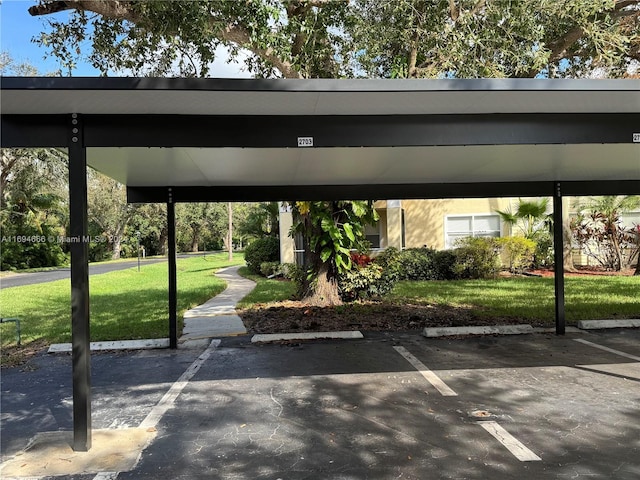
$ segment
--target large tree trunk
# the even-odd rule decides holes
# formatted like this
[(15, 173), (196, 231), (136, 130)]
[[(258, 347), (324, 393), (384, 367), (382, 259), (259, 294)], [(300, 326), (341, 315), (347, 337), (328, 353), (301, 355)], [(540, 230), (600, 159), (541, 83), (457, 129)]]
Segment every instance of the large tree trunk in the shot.
[(161, 256), (162, 255), (167, 255), (168, 251), (168, 234), (167, 229), (168, 228), (164, 227), (160, 230), (159, 238), (158, 242)]
[(327, 263), (322, 263), (319, 268), (317, 279), (312, 289), (308, 290), (306, 295), (303, 300), (310, 305), (319, 306), (329, 306), (340, 305), (343, 303), (339, 294), (337, 276), (332, 273)]
[(113, 243), (112, 258), (114, 260), (120, 259), (121, 255), (121, 236), (119, 235), (114, 235), (113, 239)]

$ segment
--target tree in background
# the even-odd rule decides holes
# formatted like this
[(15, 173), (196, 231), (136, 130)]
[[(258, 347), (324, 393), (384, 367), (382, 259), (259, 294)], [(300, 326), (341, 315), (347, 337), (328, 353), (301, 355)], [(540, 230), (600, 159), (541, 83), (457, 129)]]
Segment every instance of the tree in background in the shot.
[[(552, 214), (548, 213), (549, 203), (549, 198), (541, 198), (539, 199), (525, 200), (519, 199), (515, 212), (510, 210), (504, 211), (496, 210), (503, 222), (510, 226), (512, 230), (512, 236), (514, 233), (513, 229), (517, 228), (522, 237), (535, 243), (533, 254), (533, 264), (534, 268), (550, 266), (553, 255), (551, 230), (552, 222)], [(526, 245), (523, 243), (505, 241), (505, 247), (513, 249), (521, 249)], [(571, 270), (574, 266), (571, 262)], [(569, 242), (569, 251), (571, 246)]]
[(610, 270), (619, 271), (629, 265), (630, 261), (638, 255), (638, 234), (637, 227), (625, 227), (621, 221), (621, 214), (640, 208), (640, 196), (604, 196), (591, 198), (579, 208), (579, 213), (573, 223), (573, 232), (574, 238), (584, 253), (596, 261), (603, 267)]
[(225, 204), (217, 203), (187, 203), (176, 205), (176, 232), (179, 250), (195, 252), (202, 250), (219, 250), (223, 247), (224, 237), (227, 232), (227, 210)]
[(123, 243), (127, 242), (125, 235), (130, 234), (127, 229), (138, 206), (127, 203), (125, 186), (114, 180), (92, 169), (88, 169), (88, 213), (89, 229), (94, 235), (94, 240), (90, 248), (108, 247), (111, 259), (120, 259)]
[(238, 224), (237, 230), (242, 236), (248, 240), (252, 240), (267, 236), (272, 236), (277, 237), (279, 234), (279, 209), (278, 202), (264, 202), (255, 204), (247, 204), (248, 208), (245, 216)]
[(166, 255), (168, 248), (168, 232), (166, 204), (151, 203), (149, 204), (139, 204), (135, 210), (130, 224), (132, 232), (140, 232), (140, 244), (145, 248), (145, 255), (149, 256), (156, 255)]
[(542, 198), (535, 200), (525, 200), (519, 199), (515, 212), (495, 210), (504, 222), (512, 227), (518, 227), (525, 238), (534, 240), (536, 232), (543, 228), (549, 231), (548, 224), (551, 220), (548, 210), (549, 198)]
[(62, 265), (67, 260), (62, 248), (64, 244), (58, 239), (65, 236), (66, 212), (66, 184), (62, 179), (66, 178), (67, 165), (65, 153), (55, 149), (3, 149), (1, 153), (0, 194), (1, 211), (0, 216), (0, 226), (2, 230), (2, 244), (0, 250), (1, 266), (2, 270)]

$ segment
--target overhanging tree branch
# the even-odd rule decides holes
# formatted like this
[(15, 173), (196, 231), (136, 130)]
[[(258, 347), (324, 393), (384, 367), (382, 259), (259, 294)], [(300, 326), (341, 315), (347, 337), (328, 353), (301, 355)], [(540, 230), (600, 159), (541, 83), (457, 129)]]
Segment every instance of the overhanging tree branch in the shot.
[[(142, 17), (132, 9), (132, 2), (111, 0), (57, 0), (55, 1), (43, 1), (37, 5), (29, 8), (29, 13), (33, 16), (47, 15), (67, 10), (87, 11), (99, 14), (103, 17), (116, 20), (124, 20), (137, 24), (142, 23)], [(302, 74), (294, 67), (292, 63), (278, 56), (277, 52), (272, 47), (260, 47), (252, 42), (250, 32), (239, 24), (229, 24), (221, 29), (213, 17), (210, 22), (219, 39), (231, 43), (250, 51), (279, 70), (285, 78), (302, 78)], [(327, 4), (328, 0), (312, 0), (302, 3), (319, 7)], [(171, 32), (175, 36), (178, 32)]]

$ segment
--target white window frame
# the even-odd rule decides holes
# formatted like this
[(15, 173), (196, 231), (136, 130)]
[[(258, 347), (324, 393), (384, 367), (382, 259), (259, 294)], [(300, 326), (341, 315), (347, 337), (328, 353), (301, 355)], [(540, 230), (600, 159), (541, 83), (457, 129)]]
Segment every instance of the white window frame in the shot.
[[(497, 233), (497, 235), (490, 235), (490, 236), (500, 237), (502, 234), (502, 222), (498, 214), (486, 213), (472, 213), (468, 214), (457, 214), (445, 215), (444, 222), (444, 243), (445, 249), (454, 248), (454, 245), (448, 245), (448, 238), (451, 233), (470, 233), (461, 238), (467, 237), (486, 236), (486, 233)], [(448, 229), (448, 220), (456, 218), (471, 218), (471, 232), (450, 232)], [(498, 219), (498, 230), (489, 230), (491, 231), (484, 230), (476, 232), (475, 226), (476, 218), (479, 217), (492, 217)], [(477, 235), (479, 234), (485, 234), (483, 235)]]

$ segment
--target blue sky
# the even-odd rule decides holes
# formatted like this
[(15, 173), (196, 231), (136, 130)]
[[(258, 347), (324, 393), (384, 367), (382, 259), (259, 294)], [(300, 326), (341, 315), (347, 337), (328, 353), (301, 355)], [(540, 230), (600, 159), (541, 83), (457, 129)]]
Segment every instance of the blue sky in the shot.
[[(59, 70), (59, 65), (54, 57), (43, 59), (47, 51), (30, 40), (46, 29), (46, 19), (42, 17), (33, 17), (27, 12), (28, 8), (37, 2), (30, 0), (2, 0), (0, 7), (0, 49), (9, 53), (17, 63), (27, 62), (37, 67), (42, 74)], [(98, 76), (99, 72), (89, 65), (83, 64), (74, 72), (74, 76)], [(57, 15), (57, 17), (67, 15), (64, 11)]]
[[(28, 8), (38, 2), (32, 0), (0, 0), (0, 50), (9, 53), (17, 63), (27, 62), (37, 67), (40, 74), (59, 71), (60, 67), (55, 58), (51, 56), (46, 59), (42, 58), (47, 54), (47, 50), (32, 42), (31, 39), (47, 29), (46, 17), (32, 17), (28, 12)], [(246, 72), (242, 71), (239, 65), (226, 63), (227, 56), (225, 50), (221, 49), (217, 52), (217, 58), (211, 70), (211, 77), (240, 77), (245, 78), (249, 76)], [(73, 76), (99, 76), (99, 72), (90, 65), (80, 63), (73, 72)], [(63, 18), (69, 13), (61, 12), (54, 15), (58, 18)]]

